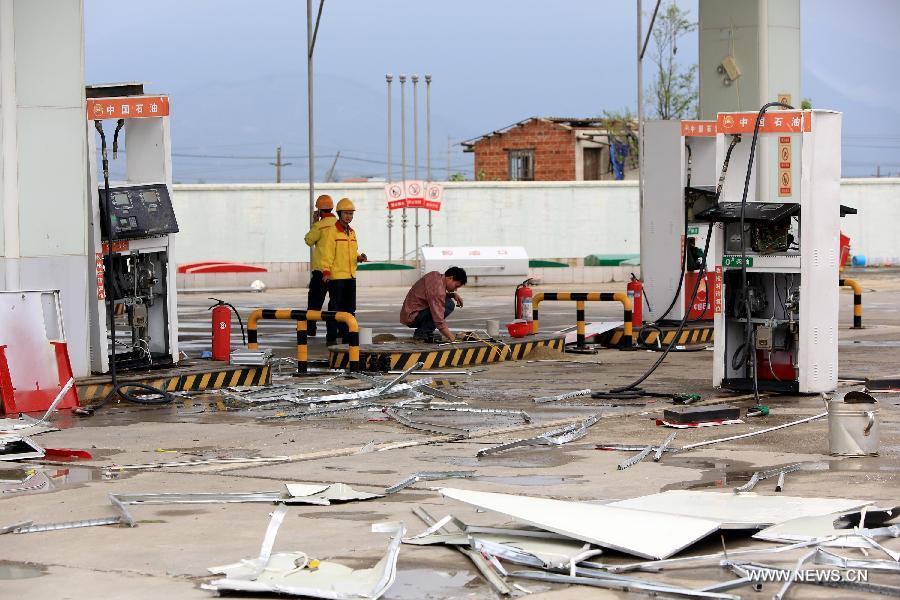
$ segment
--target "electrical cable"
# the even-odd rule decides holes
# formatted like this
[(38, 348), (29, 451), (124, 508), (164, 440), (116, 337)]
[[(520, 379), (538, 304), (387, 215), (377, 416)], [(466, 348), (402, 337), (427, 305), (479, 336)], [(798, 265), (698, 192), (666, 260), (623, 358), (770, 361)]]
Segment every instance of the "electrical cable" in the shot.
[[(655, 363), (636, 380), (627, 386), (623, 386), (610, 390), (613, 394), (635, 389), (657, 369), (676, 345), (679, 337), (689, 317), (689, 311), (686, 311), (674, 334), (671, 342), (663, 351)], [(717, 185), (715, 196), (715, 203), (717, 204), (723, 188), (732, 153), (735, 147), (741, 140), (741, 135), (735, 135), (732, 140), (727, 150)], [(705, 271), (710, 242), (714, 228), (711, 224), (707, 232), (701, 264), (701, 271)], [(697, 277), (689, 304), (692, 305), (696, 297), (702, 278)]]
[[(163, 404), (171, 402), (175, 398), (168, 392), (149, 385), (134, 383), (119, 384), (116, 361), (115, 301), (117, 297), (117, 286), (112, 285), (113, 269), (113, 234), (109, 177), (109, 164), (106, 138), (101, 120), (94, 120), (95, 128), (101, 137), (101, 146), (102, 168), (104, 180), (104, 200), (107, 250), (105, 255), (106, 265), (104, 286), (108, 283), (107, 313), (109, 317), (110, 346), (109, 364), (112, 389), (101, 401), (82, 408), (81, 414), (89, 415), (106, 404), (117, 395), (129, 402), (140, 404)], [(150, 399), (123, 391), (123, 388), (138, 388), (151, 392), (156, 398)], [(113, 146), (114, 159), (118, 149), (118, 135), (124, 124), (124, 119), (119, 119), (115, 130)]]
[[(745, 369), (749, 369), (749, 375), (752, 379), (754, 400), (757, 406), (761, 404), (759, 396), (755, 352), (753, 352), (753, 332), (752, 313), (749, 298), (749, 287), (747, 277), (746, 249), (745, 213), (760, 125), (766, 111), (770, 108), (777, 106), (793, 111), (793, 106), (780, 102), (771, 102), (762, 106), (757, 115), (750, 147), (750, 151), (741, 202), (740, 217), (741, 252), (741, 293), (745, 307), (746, 316), (744, 342), (746, 348)], [(732, 365), (733, 367), (735, 358), (733, 356)]]

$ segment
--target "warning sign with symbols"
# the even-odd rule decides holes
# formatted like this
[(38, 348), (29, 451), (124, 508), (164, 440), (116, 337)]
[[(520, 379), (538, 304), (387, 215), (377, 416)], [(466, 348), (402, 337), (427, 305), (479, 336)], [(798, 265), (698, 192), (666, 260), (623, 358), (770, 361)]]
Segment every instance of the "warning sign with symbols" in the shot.
[(435, 211), (440, 211), (443, 192), (443, 187), (437, 183), (428, 183), (425, 188), (425, 192), (424, 209)]
[(402, 183), (390, 183), (385, 186), (385, 191), (389, 210), (395, 210), (404, 208), (407, 206)]
[(790, 136), (779, 136), (778, 141), (778, 197), (787, 197), (792, 196), (792, 176), (791, 172), (792, 160), (792, 148)]
[(404, 181), (404, 189), (408, 208), (420, 208), (424, 207), (425, 193), (424, 187), (424, 182), (416, 180)]

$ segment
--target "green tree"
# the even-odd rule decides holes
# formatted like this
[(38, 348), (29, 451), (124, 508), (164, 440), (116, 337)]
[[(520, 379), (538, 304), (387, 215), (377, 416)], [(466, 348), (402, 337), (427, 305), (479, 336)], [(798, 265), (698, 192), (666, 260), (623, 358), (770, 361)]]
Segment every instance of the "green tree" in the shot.
[(653, 47), (648, 53), (656, 68), (654, 76), (649, 87), (649, 96), (647, 102), (652, 117), (660, 119), (675, 119), (696, 118), (698, 113), (698, 104), (697, 65), (685, 66), (678, 63), (676, 59), (679, 38), (696, 30), (697, 24), (689, 20), (687, 11), (681, 10), (674, 1), (662, 6), (652, 33)]
[(449, 181), (457, 182), (466, 180), (465, 174), (461, 172), (456, 172), (449, 177)]

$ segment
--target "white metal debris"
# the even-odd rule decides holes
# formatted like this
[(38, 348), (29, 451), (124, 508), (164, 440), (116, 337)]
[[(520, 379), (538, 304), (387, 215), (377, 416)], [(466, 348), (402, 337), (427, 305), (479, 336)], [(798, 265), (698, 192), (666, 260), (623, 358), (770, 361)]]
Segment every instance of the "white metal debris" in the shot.
[[(670, 515), (588, 503), (556, 500), (542, 498), (444, 488), (439, 491), (443, 496), (507, 515), (518, 521), (573, 538), (638, 556), (656, 559), (666, 558), (720, 528), (717, 521), (695, 517)], [(667, 534), (660, 535), (661, 530)]]
[(335, 600), (375, 600), (383, 595), (394, 582), (401, 539), (406, 531), (402, 523), (383, 523), (372, 525), (372, 531), (392, 534), (386, 553), (376, 565), (368, 569), (353, 569), (337, 563), (325, 561), (312, 562), (307, 554), (299, 551), (271, 554), (272, 545), (286, 507), (282, 506), (274, 513), (258, 558), (208, 569), (211, 573), (224, 575), (224, 578), (213, 580), (201, 587), (208, 590), (221, 591), (266, 592)]
[(34, 458), (41, 458), (45, 456), (44, 449), (28, 437), (24, 435), (14, 434), (4, 434), (0, 436), (0, 460), (18, 460)]
[(393, 494), (420, 481), (431, 481), (455, 478), (470, 478), (475, 476), (476, 471), (425, 471), (415, 473), (393, 485), (385, 489), (385, 494)]
[(561, 445), (586, 436), (588, 428), (598, 422), (601, 414), (595, 414), (581, 422), (568, 425), (548, 431), (531, 438), (521, 439), (478, 450), (475, 457), (480, 457), (505, 451), (516, 447), (540, 445)]
[(592, 389), (584, 389), (551, 396), (534, 397), (533, 401), (535, 403), (547, 403), (561, 401), (584, 396), (588, 396), (592, 393)]
[(853, 510), (871, 504), (871, 502), (852, 499), (832, 498), (814, 498), (783, 496), (764, 496), (753, 493), (739, 494), (689, 490), (671, 490), (661, 493), (613, 502), (607, 506), (655, 512), (653, 513), (698, 517), (719, 522), (723, 529), (757, 529), (798, 517), (820, 515)]

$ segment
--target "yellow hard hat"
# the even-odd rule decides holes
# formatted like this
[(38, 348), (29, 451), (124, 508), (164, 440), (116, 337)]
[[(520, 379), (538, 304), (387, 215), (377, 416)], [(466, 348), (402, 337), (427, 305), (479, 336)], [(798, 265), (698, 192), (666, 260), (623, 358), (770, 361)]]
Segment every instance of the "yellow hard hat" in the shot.
[(315, 203), (315, 208), (321, 210), (332, 210), (334, 206), (333, 200), (330, 195), (324, 194), (318, 197)]
[(355, 211), (355, 207), (353, 203), (350, 199), (345, 197), (338, 202), (336, 210), (339, 212), (344, 211)]

